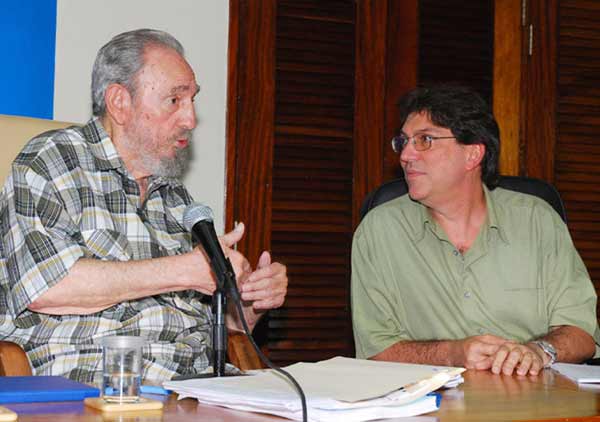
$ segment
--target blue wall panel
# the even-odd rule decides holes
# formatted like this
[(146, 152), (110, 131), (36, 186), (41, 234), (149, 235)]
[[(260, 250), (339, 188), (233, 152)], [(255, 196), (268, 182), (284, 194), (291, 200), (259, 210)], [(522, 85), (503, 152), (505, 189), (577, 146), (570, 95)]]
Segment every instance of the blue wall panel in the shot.
[(53, 118), (54, 73), (55, 61), (56, 13), (56, 0), (0, 0), (0, 114), (8, 114), (47, 118)]

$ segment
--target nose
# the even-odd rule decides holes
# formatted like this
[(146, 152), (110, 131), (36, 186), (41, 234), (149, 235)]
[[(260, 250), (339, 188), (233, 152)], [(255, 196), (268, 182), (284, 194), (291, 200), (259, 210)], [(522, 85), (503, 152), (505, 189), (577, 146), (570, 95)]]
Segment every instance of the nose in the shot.
[(191, 130), (195, 128), (197, 124), (196, 111), (195, 113), (194, 103), (190, 101), (182, 110), (181, 122), (183, 127), (188, 130)]
[(419, 152), (416, 150), (411, 137), (411, 139), (403, 148), (400, 154), (399, 155), (399, 160), (401, 164), (411, 161), (415, 160)]

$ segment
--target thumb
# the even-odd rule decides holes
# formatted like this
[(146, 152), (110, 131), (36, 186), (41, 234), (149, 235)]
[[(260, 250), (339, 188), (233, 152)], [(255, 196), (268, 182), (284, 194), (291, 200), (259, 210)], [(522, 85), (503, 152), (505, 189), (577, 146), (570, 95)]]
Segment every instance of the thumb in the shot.
[(263, 268), (269, 266), (271, 263), (271, 257), (269, 252), (267, 251), (263, 251), (263, 252), (259, 258), (257, 266), (258, 269)]
[(245, 227), (243, 223), (239, 223), (233, 230), (225, 234), (220, 237), (221, 242), (226, 246), (231, 248), (236, 243), (242, 238), (244, 233)]

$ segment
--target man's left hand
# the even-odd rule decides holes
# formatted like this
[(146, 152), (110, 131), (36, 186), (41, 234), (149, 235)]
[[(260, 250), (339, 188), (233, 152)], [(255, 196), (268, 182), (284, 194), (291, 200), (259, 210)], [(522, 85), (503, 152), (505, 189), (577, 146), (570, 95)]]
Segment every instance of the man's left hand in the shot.
[(498, 374), (502, 373), (506, 375), (512, 375), (515, 370), (518, 375), (537, 375), (543, 367), (543, 357), (536, 349), (536, 345), (525, 345), (512, 342), (508, 342), (500, 347), (493, 358), (491, 370), (494, 374)]
[(252, 310), (256, 313), (260, 313), (269, 309), (273, 309), (281, 306), (284, 302), (287, 291), (288, 280), (286, 267), (278, 262), (272, 263), (270, 253), (265, 250), (260, 256), (256, 270), (245, 280), (240, 287), (241, 296), (243, 301), (251, 303)]
[[(280, 307), (284, 302), (287, 291), (288, 280), (286, 267), (278, 262), (272, 263), (270, 254), (265, 250), (260, 256), (256, 270), (251, 273), (248, 277), (242, 278), (238, 278), (238, 287), (240, 291), (242, 302), (244, 315), (250, 329), (252, 330), (262, 315), (268, 310)], [(236, 309), (230, 301), (230, 314), (228, 326), (233, 329), (240, 330), (243, 328)]]

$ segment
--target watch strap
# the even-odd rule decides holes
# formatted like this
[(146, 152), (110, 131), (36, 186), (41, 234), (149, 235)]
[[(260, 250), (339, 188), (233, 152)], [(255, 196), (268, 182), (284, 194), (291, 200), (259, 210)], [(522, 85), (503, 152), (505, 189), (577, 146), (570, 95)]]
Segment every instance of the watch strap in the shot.
[(537, 340), (532, 342), (535, 344), (543, 350), (545, 354), (546, 354), (550, 357), (550, 361), (545, 365), (544, 364), (544, 368), (548, 368), (557, 361), (557, 354), (556, 350), (553, 345), (546, 341), (542, 340)]

